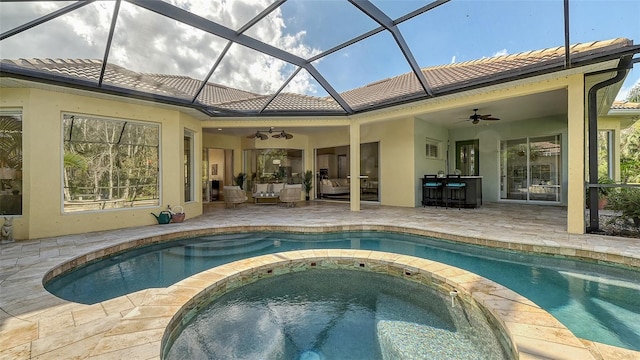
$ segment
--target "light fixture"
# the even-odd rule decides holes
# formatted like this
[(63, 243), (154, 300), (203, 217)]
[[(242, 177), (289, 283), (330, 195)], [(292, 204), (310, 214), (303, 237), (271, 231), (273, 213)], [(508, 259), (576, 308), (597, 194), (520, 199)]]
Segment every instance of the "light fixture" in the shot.
[(262, 140), (264, 140), (268, 139), (268, 135), (264, 133), (272, 134), (273, 139), (274, 138), (282, 138), (287, 140), (293, 138), (293, 135), (285, 132), (284, 130), (278, 131), (274, 130), (274, 127), (270, 127), (269, 130), (265, 130), (263, 131), (257, 130), (256, 133), (251, 135), (247, 136), (247, 138), (254, 138)]

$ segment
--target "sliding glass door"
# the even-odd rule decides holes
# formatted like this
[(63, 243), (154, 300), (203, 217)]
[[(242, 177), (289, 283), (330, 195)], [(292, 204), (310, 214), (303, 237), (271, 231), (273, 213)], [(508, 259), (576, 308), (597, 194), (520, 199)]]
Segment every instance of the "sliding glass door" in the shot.
[(542, 202), (560, 202), (561, 186), (561, 148), (559, 135), (501, 141), (501, 162), (500, 166), (501, 172), (500, 199)]

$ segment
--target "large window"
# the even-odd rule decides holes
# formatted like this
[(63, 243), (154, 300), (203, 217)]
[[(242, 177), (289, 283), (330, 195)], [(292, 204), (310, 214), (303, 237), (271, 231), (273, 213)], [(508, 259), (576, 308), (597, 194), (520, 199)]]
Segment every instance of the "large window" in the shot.
[(20, 112), (16, 111), (0, 111), (0, 215), (22, 215), (22, 197), (23, 193), (22, 186), (22, 125), (22, 117)]
[(246, 189), (251, 190), (255, 184), (276, 183), (301, 184), (304, 167), (303, 166), (303, 151), (296, 149), (274, 149), (259, 149), (245, 150), (244, 154), (245, 158), (245, 168), (248, 176)]
[(151, 124), (118, 119), (111, 119), (86, 116), (64, 114), (63, 119), (64, 159), (63, 164), (64, 187), (63, 194), (65, 212), (86, 211), (143, 206), (159, 206), (159, 126)]

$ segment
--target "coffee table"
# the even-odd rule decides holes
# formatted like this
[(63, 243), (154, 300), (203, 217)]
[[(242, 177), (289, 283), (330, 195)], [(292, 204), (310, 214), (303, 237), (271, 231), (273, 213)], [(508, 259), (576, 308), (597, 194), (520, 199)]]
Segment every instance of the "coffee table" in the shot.
[(272, 195), (262, 194), (264, 195), (260, 195), (254, 196), (254, 203), (257, 204), (278, 204), (279, 202), (279, 195)]

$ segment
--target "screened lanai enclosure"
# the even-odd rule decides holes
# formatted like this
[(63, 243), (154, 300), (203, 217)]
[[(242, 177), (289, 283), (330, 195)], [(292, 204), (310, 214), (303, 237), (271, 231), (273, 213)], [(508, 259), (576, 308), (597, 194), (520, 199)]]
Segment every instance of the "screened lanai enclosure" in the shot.
[[(248, 174), (247, 191), (254, 183), (284, 181), (296, 184), (308, 169), (314, 173), (313, 191), (318, 197), (407, 206), (419, 205), (419, 177), (440, 171), (483, 178), (484, 201), (567, 204), (571, 194), (582, 194), (590, 186), (597, 186), (598, 157), (607, 161), (607, 172), (616, 175), (615, 155), (582, 152), (571, 160), (589, 166), (573, 173), (587, 176), (569, 186), (569, 149), (570, 119), (579, 124), (585, 147), (598, 149), (596, 125), (619, 93), (625, 94), (638, 82), (640, 2), (619, 0), (510, 1), (426, 0), (218, 0), (100, 0), (92, 1), (0, 1), (0, 90), (7, 89), (0, 110), (21, 127), (10, 138), (21, 138), (41, 126), (49, 126), (47, 149), (58, 159), (41, 160), (43, 149), (33, 147), (25, 157), (48, 163), (55, 161), (61, 185), (41, 196), (57, 195), (62, 213), (165, 206), (167, 202), (196, 205), (218, 198), (216, 188), (232, 184), (240, 171)], [(21, 151), (18, 161), (0, 163), (2, 214), (23, 216), (24, 178), (38, 169), (23, 169)], [(351, 153), (335, 153), (335, 179), (326, 186), (349, 187), (357, 176), (359, 187), (337, 194), (322, 193), (323, 168), (323, 156), (342, 146)], [(247, 139), (258, 130), (285, 129), (293, 138)], [(582, 91), (601, 82), (593, 100), (568, 94), (568, 89), (574, 85)], [(530, 87), (516, 95), (499, 93), (514, 85)], [(415, 123), (407, 130), (395, 132), (396, 124), (409, 119)], [(582, 110), (594, 105), (596, 114), (572, 112), (578, 100)], [(616, 127), (606, 149), (616, 152)], [(374, 143), (376, 153), (353, 150)], [(583, 85), (567, 84), (573, 75), (580, 75)], [(401, 194), (399, 189), (410, 189), (411, 195)], [(385, 121), (388, 128), (375, 128)], [(558, 80), (556, 87), (544, 85)]]
[[(617, 11), (606, 19), (593, 22), (593, 14), (609, 13), (613, 3), (609, 1), (478, 1), (440, 0), (436, 1), (344, 0), (328, 1), (294, 0), (180, 1), (119, 0), (115, 1), (3, 1), (0, 5), (0, 41), (3, 73), (82, 88), (190, 107), (207, 117), (259, 115), (347, 115), (449, 93), (457, 88), (450, 76), (434, 76), (424, 72), (423, 68), (539, 49), (557, 47), (567, 66), (580, 60), (571, 57), (571, 44), (626, 36), (631, 39), (640, 31), (630, 23), (626, 30), (616, 25), (628, 17), (625, 13), (638, 13), (637, 3), (619, 1), (627, 11)], [(384, 93), (384, 83), (364, 91), (354, 90), (399, 75), (407, 86), (395, 94)], [(481, 78), (482, 74), (468, 75), (473, 79)]]

